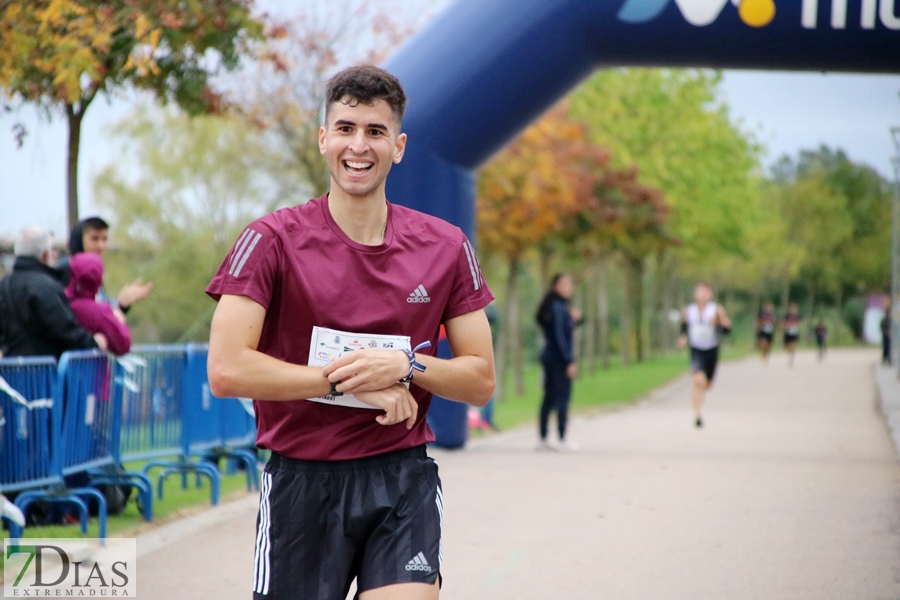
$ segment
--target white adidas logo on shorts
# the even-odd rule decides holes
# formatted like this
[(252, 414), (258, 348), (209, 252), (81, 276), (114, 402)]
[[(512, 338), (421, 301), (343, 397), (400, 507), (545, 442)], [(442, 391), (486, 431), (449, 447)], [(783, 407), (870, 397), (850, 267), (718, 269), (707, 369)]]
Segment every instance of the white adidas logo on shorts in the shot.
[(412, 559), (408, 563), (405, 568), (408, 571), (422, 571), (430, 573), (432, 571), (432, 567), (428, 563), (425, 557), (421, 551)]
[(409, 296), (406, 301), (409, 303), (429, 303), (431, 299), (424, 287), (421, 283)]

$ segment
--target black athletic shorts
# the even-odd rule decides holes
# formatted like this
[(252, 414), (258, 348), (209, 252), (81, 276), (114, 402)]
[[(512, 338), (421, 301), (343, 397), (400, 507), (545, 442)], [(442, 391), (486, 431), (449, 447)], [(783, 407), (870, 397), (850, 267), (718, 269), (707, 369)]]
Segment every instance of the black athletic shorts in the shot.
[(773, 333), (771, 332), (758, 331), (757, 336), (758, 340), (766, 340), (771, 343), (773, 339)]
[(784, 336), (784, 344), (786, 345), (792, 343), (797, 343), (799, 340), (799, 334), (789, 334), (785, 333)]
[(262, 475), (256, 542), (254, 577), (254, 600), (344, 600), (355, 577), (359, 593), (388, 585), (412, 582), (434, 584), (438, 578), (441, 561), (442, 492), (436, 463), (426, 455), (425, 446), (378, 456), (348, 461), (303, 461), (286, 458), (274, 452)]
[(691, 372), (704, 372), (708, 381), (712, 381), (715, 374), (718, 358), (718, 347), (704, 350), (693, 348), (690, 349), (691, 359)]

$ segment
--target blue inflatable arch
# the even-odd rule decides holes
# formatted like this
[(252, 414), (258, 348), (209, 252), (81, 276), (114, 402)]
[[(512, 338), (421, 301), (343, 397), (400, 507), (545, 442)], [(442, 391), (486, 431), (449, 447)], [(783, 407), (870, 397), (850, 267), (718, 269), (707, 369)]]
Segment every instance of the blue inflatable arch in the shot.
[(406, 156), (388, 177), (388, 199), (452, 221), (471, 235), (474, 229), (475, 169), (524, 127), (596, 68), (604, 66), (654, 66), (874, 72), (900, 72), (900, 0), (867, 0), (458, 0), (400, 49), (383, 66), (401, 79), (410, 101), (403, 129), (410, 135)]
[[(880, 72), (900, 72), (900, 22), (894, 0), (458, 0), (383, 65), (401, 79), (410, 101), (403, 128), (410, 137), (405, 157), (388, 178), (388, 199), (449, 220), (471, 236), (474, 230), (475, 169), (518, 132), (597, 67), (614, 65)], [(466, 441), (466, 406), (436, 397), (428, 416), (440, 446), (461, 447)], [(450, 356), (445, 341), (439, 347), (440, 356)]]

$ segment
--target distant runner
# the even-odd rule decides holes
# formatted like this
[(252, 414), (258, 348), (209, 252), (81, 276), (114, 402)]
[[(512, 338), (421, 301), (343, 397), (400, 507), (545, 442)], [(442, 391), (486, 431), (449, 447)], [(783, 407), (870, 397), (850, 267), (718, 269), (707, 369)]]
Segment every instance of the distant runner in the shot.
[(784, 335), (784, 344), (789, 356), (789, 365), (793, 367), (795, 355), (796, 346), (800, 336), (800, 325), (802, 320), (798, 312), (798, 308), (796, 303), (790, 303), (786, 314), (783, 321)]
[(815, 327), (814, 333), (818, 350), (818, 360), (821, 362), (824, 358), (827, 351), (826, 344), (828, 331), (823, 319), (819, 318)]
[(726, 334), (730, 332), (731, 322), (724, 308), (713, 301), (713, 290), (709, 284), (701, 282), (695, 287), (694, 296), (696, 302), (686, 307), (682, 312), (681, 334), (678, 340), (679, 347), (683, 348), (689, 344), (693, 379), (692, 399), (695, 416), (695, 426), (700, 429), (703, 425), (702, 410), (705, 393), (711, 389), (718, 361), (719, 341), (720, 333)]
[(764, 364), (768, 363), (769, 356), (773, 339), (776, 321), (776, 316), (774, 306), (771, 302), (767, 302), (759, 312), (757, 318), (757, 345), (762, 354), (762, 359)]

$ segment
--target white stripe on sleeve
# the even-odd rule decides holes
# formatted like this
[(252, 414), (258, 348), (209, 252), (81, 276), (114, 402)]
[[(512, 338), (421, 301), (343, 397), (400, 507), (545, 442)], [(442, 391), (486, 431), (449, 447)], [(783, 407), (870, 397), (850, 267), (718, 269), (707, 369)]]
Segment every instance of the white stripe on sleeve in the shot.
[(236, 267), (239, 262), (254, 232), (252, 229), (248, 229), (245, 233), (239, 240), (235, 247), (232, 257), (229, 273), (233, 275)]
[(250, 234), (252, 230), (246, 229), (241, 235), (236, 242), (233, 249), (229, 262), (230, 272), (232, 271), (238, 255), (242, 249), (244, 243), (247, 238)]
[(256, 246), (262, 236), (262, 233), (256, 233), (256, 235), (244, 254), (239, 263), (234, 273), (234, 277), (238, 277), (244, 265)]
[(476, 291), (480, 289), (480, 278), (477, 269), (477, 262), (475, 259), (474, 252), (467, 239), (463, 244), (463, 245), (469, 265), (471, 274), (473, 279), (474, 287)]

